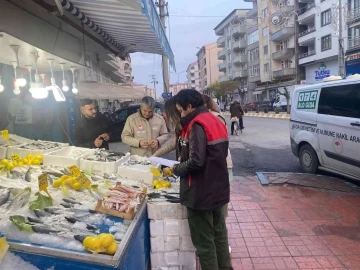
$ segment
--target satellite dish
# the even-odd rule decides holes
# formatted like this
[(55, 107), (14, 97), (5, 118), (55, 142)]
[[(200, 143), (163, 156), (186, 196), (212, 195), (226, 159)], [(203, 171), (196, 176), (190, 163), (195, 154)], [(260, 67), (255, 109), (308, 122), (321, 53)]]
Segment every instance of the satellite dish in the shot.
[(272, 24), (275, 25), (279, 25), (281, 23), (281, 19), (280, 16), (274, 15), (271, 19)]

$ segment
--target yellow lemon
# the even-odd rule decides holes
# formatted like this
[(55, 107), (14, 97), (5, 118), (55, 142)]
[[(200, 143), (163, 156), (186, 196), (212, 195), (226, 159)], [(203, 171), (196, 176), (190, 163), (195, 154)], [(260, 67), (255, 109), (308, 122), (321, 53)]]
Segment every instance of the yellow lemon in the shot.
[(100, 239), (96, 238), (92, 241), (90, 248), (89, 246), (89, 248), (94, 251), (96, 251), (100, 249), (101, 249), (101, 243)]
[(170, 188), (171, 187), (171, 183), (169, 182), (168, 182), (164, 184), (166, 188)]
[(42, 160), (44, 158), (40, 155), (36, 155), (35, 158), (35, 159)]
[(161, 184), (157, 184), (156, 186), (155, 184), (155, 189), (159, 189), (163, 187), (162, 186)]
[(6, 159), (2, 159), (1, 162), (2, 165), (6, 165), (10, 162)]
[(14, 165), (13, 163), (8, 163), (7, 166), (8, 170), (11, 171), (13, 170), (15, 166)]
[(55, 188), (59, 188), (62, 184), (62, 183), (60, 179), (58, 179), (54, 181), (52, 187)]
[(155, 186), (161, 182), (158, 180), (154, 180), (153, 185)]
[(32, 162), (32, 165), (40, 165), (41, 164), (40, 160), (36, 159), (35, 158)]
[(21, 160), (18, 164), (18, 166), (23, 166), (24, 164), (23, 160), (22, 162)]
[(93, 240), (97, 238), (96, 237), (90, 236), (89, 236), (85, 238), (83, 242), (83, 244), (86, 248), (90, 248), (92, 245)]
[(112, 234), (108, 234), (104, 235), (100, 237), (101, 245), (102, 247), (107, 248), (111, 246), (114, 241), (114, 238)]
[(117, 242), (113, 241), (113, 243), (106, 249), (106, 253), (110, 255), (114, 255), (116, 253), (118, 246)]
[(81, 184), (79, 183), (74, 183), (72, 186), (74, 190), (79, 191), (81, 188)]

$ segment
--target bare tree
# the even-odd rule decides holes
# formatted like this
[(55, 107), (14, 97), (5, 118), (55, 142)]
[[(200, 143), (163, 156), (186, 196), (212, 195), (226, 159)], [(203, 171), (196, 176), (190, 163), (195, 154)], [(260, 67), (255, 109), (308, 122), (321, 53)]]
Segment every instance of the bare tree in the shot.
[(290, 93), (286, 87), (283, 87), (284, 91), (283, 92), (279, 90), (279, 87), (277, 91), (279, 95), (281, 95), (285, 97), (286, 98), (287, 106), (287, 114), (291, 113), (290, 112)]

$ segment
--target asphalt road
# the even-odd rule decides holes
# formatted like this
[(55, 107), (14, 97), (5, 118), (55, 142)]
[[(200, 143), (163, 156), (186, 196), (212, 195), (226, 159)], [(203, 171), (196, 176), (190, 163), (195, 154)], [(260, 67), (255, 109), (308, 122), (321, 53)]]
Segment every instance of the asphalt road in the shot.
[[(267, 119), (251, 117), (244, 117), (244, 129), (242, 133), (237, 136), (230, 136), (230, 150), (232, 155), (233, 165), (233, 173), (237, 176), (242, 176), (253, 175), (257, 172), (301, 172), (297, 158), (292, 153), (290, 148), (289, 127), (289, 120)], [(129, 148), (121, 143), (112, 143), (110, 146), (111, 150), (118, 151), (127, 152)], [(164, 158), (175, 159), (175, 153), (170, 153)]]
[(291, 153), (289, 131), (289, 121), (280, 119), (268, 119), (252, 117), (244, 117), (244, 124), (245, 130), (237, 136), (230, 136), (230, 147), (233, 163), (233, 174), (242, 176), (253, 175), (257, 172), (301, 172), (298, 159)]

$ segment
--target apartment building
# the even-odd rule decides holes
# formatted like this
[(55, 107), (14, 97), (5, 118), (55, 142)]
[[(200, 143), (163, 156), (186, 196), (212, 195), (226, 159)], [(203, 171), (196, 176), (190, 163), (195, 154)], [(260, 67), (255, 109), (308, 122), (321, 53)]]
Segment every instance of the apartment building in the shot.
[[(334, 15), (340, 10), (336, 8), (338, 1), (336, 0), (313, 0), (312, 2), (308, 3), (299, 2), (298, 17), (299, 30), (298, 35), (299, 53), (299, 65), (304, 66), (305, 68), (306, 79), (305, 80), (306, 84), (311, 84), (320, 82), (325, 78), (331, 75), (339, 75), (339, 66), (338, 62), (339, 54), (339, 42), (337, 33), (339, 25), (338, 18)], [(346, 20), (344, 17), (343, 24), (343, 36), (346, 36)], [(346, 49), (346, 41), (344, 45)]]
[(219, 74), (218, 65), (219, 61), (218, 60), (218, 53), (221, 49), (217, 47), (217, 43), (210, 43), (212, 44), (205, 45), (199, 50), (197, 54), (199, 71), (199, 85), (200, 89), (202, 89), (206, 88), (211, 84), (218, 81)]
[(343, 36), (347, 36), (344, 41), (348, 43), (344, 45), (346, 51), (345, 56), (346, 76), (352, 75), (357, 73), (360, 74), (360, 0), (348, 0), (348, 13), (345, 17), (346, 25), (347, 28)]
[(299, 48), (296, 35), (297, 29), (296, 17), (295, 12), (297, 4), (294, 0), (289, 0), (253, 1), (247, 0), (247, 2), (253, 2), (253, 8), (246, 13), (247, 23), (247, 31), (248, 35), (247, 39), (248, 63), (248, 83), (250, 95), (249, 96), (251, 100), (270, 100), (276, 95), (277, 89), (299, 83), (305, 76), (304, 68), (297, 65), (297, 55)]
[(169, 90), (172, 94), (173, 96), (177, 94), (180, 90), (188, 88), (188, 84), (189, 83), (186, 82), (182, 83), (170, 84), (169, 89)]
[(240, 89), (247, 90), (248, 67), (247, 46), (247, 34), (246, 13), (249, 9), (237, 9), (232, 12), (214, 28), (216, 35), (220, 36), (217, 41), (217, 46), (221, 49), (218, 53), (218, 59), (222, 61), (218, 65), (219, 72), (221, 72), (219, 76), (219, 81), (235, 80), (239, 80), (239, 85)]
[(200, 90), (199, 71), (198, 62), (192, 62), (188, 67), (186, 71), (187, 75), (187, 87), (192, 89), (199, 90)]

